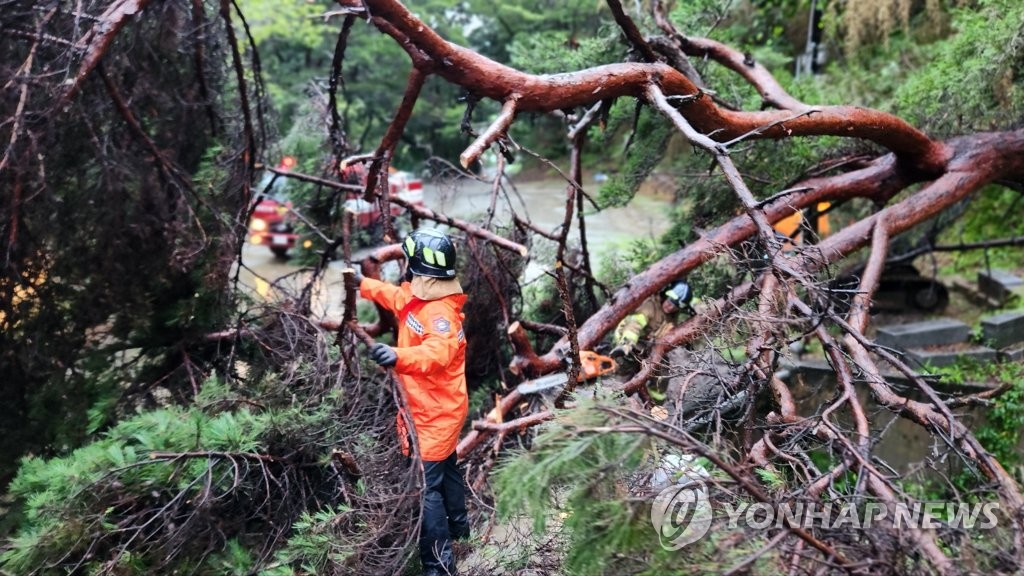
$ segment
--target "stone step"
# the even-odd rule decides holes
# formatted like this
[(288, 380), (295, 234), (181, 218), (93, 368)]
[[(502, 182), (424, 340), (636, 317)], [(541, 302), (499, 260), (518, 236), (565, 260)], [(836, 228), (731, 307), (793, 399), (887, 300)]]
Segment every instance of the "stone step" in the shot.
[(1003, 362), (1024, 362), (1024, 344), (1021, 344), (1000, 350), (1000, 360)]
[(996, 363), (999, 353), (994, 349), (983, 346), (971, 346), (969, 347), (951, 347), (945, 350), (940, 347), (929, 349), (914, 348), (906, 350), (906, 357), (921, 366), (929, 366), (935, 368), (939, 368), (951, 365), (968, 358), (983, 363)]
[(984, 341), (995, 348), (1004, 348), (1020, 342), (1024, 342), (1024, 311), (1010, 311), (981, 320), (982, 333)]
[(1024, 288), (1024, 280), (1006, 270), (995, 269), (991, 270), (978, 272), (978, 286), (980, 291), (1000, 302), (1004, 302)]
[(966, 342), (970, 335), (970, 327), (964, 323), (950, 318), (941, 318), (933, 320), (897, 325), (878, 327), (876, 334), (876, 343), (882, 346), (903, 350), (933, 346), (955, 344)]

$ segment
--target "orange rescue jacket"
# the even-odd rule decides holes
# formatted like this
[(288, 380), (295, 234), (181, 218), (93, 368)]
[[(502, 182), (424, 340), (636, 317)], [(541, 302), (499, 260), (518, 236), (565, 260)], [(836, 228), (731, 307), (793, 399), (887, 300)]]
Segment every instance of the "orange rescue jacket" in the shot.
[[(462, 326), (464, 316), (461, 311), (466, 298), (464, 294), (449, 295), (437, 300), (425, 301), (412, 296), (410, 283), (404, 282), (398, 287), (365, 277), (360, 285), (361, 295), (394, 312), (398, 318), (397, 362), (394, 368), (405, 391), (418, 440), (421, 459), (428, 461), (443, 461), (455, 451), (461, 431), (468, 413), (468, 398), (465, 374), (465, 352), (466, 344)], [(408, 436), (400, 414), (397, 421), (399, 435), (404, 451), (408, 455)]]

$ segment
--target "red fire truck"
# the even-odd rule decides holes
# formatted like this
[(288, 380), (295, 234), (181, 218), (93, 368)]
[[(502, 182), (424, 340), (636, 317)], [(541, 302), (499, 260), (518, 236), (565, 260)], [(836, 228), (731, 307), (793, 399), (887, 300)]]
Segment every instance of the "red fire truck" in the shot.
[[(268, 172), (260, 182), (257, 192), (261, 194), (259, 202), (253, 209), (248, 228), (249, 241), (253, 244), (267, 246), (279, 258), (286, 258), (288, 250), (295, 246), (297, 239), (293, 222), (294, 217), (291, 213), (291, 201), (287, 199), (288, 179)], [(279, 170), (288, 171), (296, 165), (295, 157), (285, 156), (277, 166)]]
[[(348, 195), (344, 205), (346, 210), (351, 211), (355, 216), (353, 224), (356, 228), (369, 232), (374, 239), (379, 239), (382, 225), (379, 207), (376, 202), (367, 202), (363, 197), (362, 192), (352, 191)], [(424, 206), (422, 181), (409, 173), (391, 169), (388, 176), (390, 196), (399, 198), (413, 205), (420, 207)], [(346, 175), (343, 170), (343, 179), (364, 186), (366, 179), (364, 170)], [(404, 208), (391, 203), (390, 214), (393, 219), (399, 216), (404, 212)]]
[[(249, 242), (255, 245), (267, 246), (279, 258), (287, 258), (289, 252), (300, 240), (296, 230), (296, 219), (291, 210), (292, 203), (287, 194), (288, 179), (279, 175), (275, 181), (273, 172), (263, 177), (259, 190), (262, 197), (253, 210), (249, 225)], [(363, 241), (372, 243), (380, 240), (382, 225), (378, 203), (364, 201), (361, 191), (352, 190), (346, 195), (345, 209), (354, 213), (353, 230), (365, 232), (359, 235)], [(392, 170), (389, 174), (390, 194), (417, 206), (423, 206), (423, 186), (421, 180), (406, 172)], [(342, 180), (347, 183), (365, 185), (365, 170), (349, 169), (341, 171)], [(290, 170), (296, 163), (294, 158), (285, 156), (278, 166), (278, 170)], [(390, 209), (391, 217), (396, 218), (405, 211), (402, 207), (392, 204)], [(301, 242), (304, 248), (312, 247), (312, 242), (308, 239)]]

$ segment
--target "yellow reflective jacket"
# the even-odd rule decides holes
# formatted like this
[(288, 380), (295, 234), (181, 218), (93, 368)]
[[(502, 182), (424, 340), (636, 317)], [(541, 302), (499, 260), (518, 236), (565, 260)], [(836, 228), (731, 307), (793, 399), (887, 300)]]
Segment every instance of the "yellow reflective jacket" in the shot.
[(662, 299), (660, 294), (654, 294), (646, 299), (635, 312), (625, 317), (617, 326), (614, 333), (614, 342), (616, 346), (629, 344), (636, 345), (641, 338), (648, 339), (661, 334), (672, 327), (671, 319), (664, 313), (661, 303)]

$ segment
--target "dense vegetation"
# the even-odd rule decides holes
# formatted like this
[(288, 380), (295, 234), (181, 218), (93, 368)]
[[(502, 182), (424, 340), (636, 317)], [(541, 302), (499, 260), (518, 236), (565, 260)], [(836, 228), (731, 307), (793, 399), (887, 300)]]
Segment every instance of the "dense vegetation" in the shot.
[[(334, 4), (126, 2), (140, 9), (98, 61), (92, 57), (106, 31), (87, 31), (108, 9), (106, 2), (83, 2), (74, 12), (61, 2), (5, 2), (0, 19), (5, 151), (0, 161), (2, 264), (0, 279), (0, 389), (6, 402), (0, 428), (0, 485), (3, 511), (0, 574), (221, 574), (380, 573), (405, 567), (416, 509), (414, 473), (396, 453), (391, 426), (395, 401), (384, 378), (361, 364), (353, 341), (321, 331), (302, 316), (308, 293), (282, 294), (272, 302), (251, 302), (237, 287), (236, 263), (260, 169), (285, 154), (298, 156), (302, 173), (331, 177), (340, 157), (374, 151), (399, 108), (411, 63), (399, 43), (361, 21), (343, 24)], [(736, 3), (703, 0), (671, 4), (668, 17), (682, 33), (730, 43), (770, 69), (790, 95), (807, 102), (867, 106), (898, 115), (935, 137), (1024, 127), (1024, 4), (1010, 0), (828, 2), (821, 26), (827, 58), (820, 74), (793, 75), (795, 59), (804, 51), (810, 2), (787, 0)], [(600, 403), (583, 405), (542, 432), (507, 440), (539, 448), (500, 460), (496, 482), (479, 487), (478, 524), (486, 527), (492, 503), (506, 519), (528, 514), (536, 532), (481, 571), (527, 566), (553, 573), (585, 574), (718, 572), (728, 569), (768, 543), (722, 535), (684, 556), (657, 546), (644, 507), (625, 495), (633, 472), (674, 447), (626, 433), (601, 433), (629, 421)], [(675, 199), (672, 229), (654, 245), (638, 242), (596, 276), (614, 286), (743, 210), (727, 182), (653, 109), (622, 97), (606, 106), (583, 161), (611, 176), (594, 197), (602, 207), (627, 203), (654, 172), (672, 177)], [(416, 13), (445, 39), (528, 73), (551, 74), (639, 58), (614, 22), (609, 5), (592, 2), (431, 0), (415, 4)], [(432, 75), (394, 152), (393, 165), (430, 176), (448, 171), (470, 140), (497, 117), (498, 107)], [(828, 137), (749, 142), (731, 152), (758, 199), (878, 151), (874, 144)], [(1024, 221), (1003, 217), (1024, 207), (1021, 182), (1000, 182), (894, 241), (894, 253), (944, 244), (1024, 236)], [(514, 351), (494, 337), (508, 322), (485, 295), (466, 330), (470, 341), (488, 343), (475, 352), (475, 403), (485, 406), (513, 375), (505, 369)], [(515, 314), (565, 325), (555, 283), (522, 291), (516, 282), (525, 264), (465, 243), (502, 274), (469, 276), (480, 290), (496, 281)], [(543, 159), (566, 162), (565, 120), (552, 115), (522, 115), (510, 129), (511, 159), (531, 173), (551, 175)], [(1007, 465), (1016, 464), (1022, 405), (1019, 383), (998, 399), (978, 438)], [(757, 110), (762, 99), (749, 85), (706, 60), (691, 59), (700, 78), (724, 106)], [(307, 203), (314, 224), (339, 234), (337, 191), (293, 180), (294, 197)], [(690, 277), (702, 293), (720, 294), (750, 272), (720, 258)], [(973, 571), (1011, 571), (1002, 534), (973, 542)], [(896, 574), (927, 571), (927, 561), (880, 537), (877, 558)], [(1024, 268), (1020, 245), (958, 254), (949, 266), (968, 261)], [(585, 319), (608, 297), (579, 275), (573, 277), (575, 314)], [(853, 221), (877, 208), (865, 200), (851, 200), (832, 213), (835, 223)], [(948, 499), (950, 485), (911, 477), (902, 490)], [(779, 470), (759, 469), (764, 485), (779, 495), (799, 482)], [(969, 468), (951, 486), (987, 498), (982, 476)], [(627, 9), (644, 32), (657, 33), (653, 15), (639, 3)], [(842, 458), (821, 445), (813, 455), (823, 470)], [(771, 554), (751, 563), (755, 571), (772, 572), (778, 559)], [(745, 334), (714, 334), (739, 345)]]

